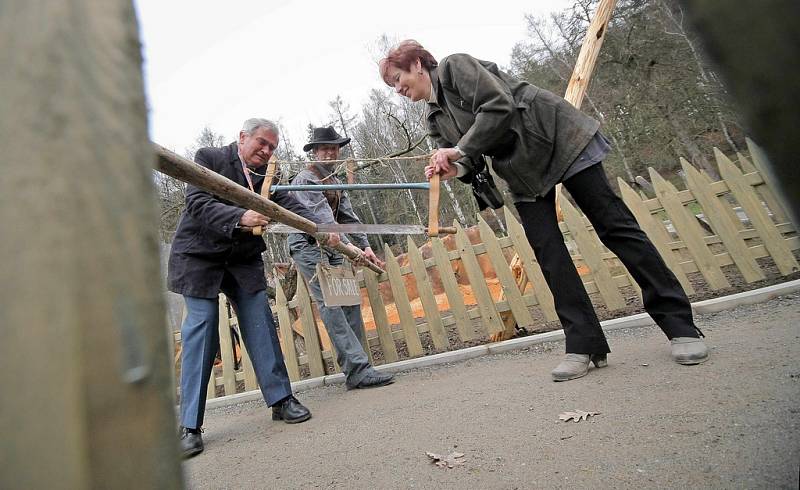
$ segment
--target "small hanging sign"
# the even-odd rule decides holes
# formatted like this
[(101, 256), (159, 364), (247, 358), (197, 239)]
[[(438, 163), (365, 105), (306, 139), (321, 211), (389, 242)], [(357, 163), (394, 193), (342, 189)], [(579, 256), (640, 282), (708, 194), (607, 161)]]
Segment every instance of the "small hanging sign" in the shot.
[(358, 281), (352, 268), (348, 266), (346, 267), (334, 267), (326, 264), (318, 263), (316, 269), (319, 282), (322, 293), (325, 306), (329, 307), (338, 306), (353, 306), (361, 304), (361, 296)]

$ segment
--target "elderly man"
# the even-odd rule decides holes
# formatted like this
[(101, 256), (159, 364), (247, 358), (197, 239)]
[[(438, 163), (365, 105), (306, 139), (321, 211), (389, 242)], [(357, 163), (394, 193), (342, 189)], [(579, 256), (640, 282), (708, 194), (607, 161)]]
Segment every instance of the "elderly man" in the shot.
[[(343, 264), (343, 255), (325, 250), (321, 250), (311, 235), (297, 233), (290, 235), (288, 241), (291, 255), (300, 271), (305, 278), (336, 351), (337, 361), (346, 376), (347, 389), (359, 389), (383, 386), (393, 382), (393, 376), (376, 371), (371, 365), (363, 346), (366, 340), (360, 306), (325, 306), (316, 270), (317, 265), (324, 258), (332, 267)], [(336, 184), (340, 182), (333, 174), (341, 147), (349, 143), (350, 138), (343, 138), (331, 127), (313, 129), (311, 141), (303, 147), (304, 151), (311, 150), (315, 161), (311, 163), (294, 178), (292, 183), (300, 185), (313, 184)], [(320, 223), (360, 223), (345, 191), (292, 191), (295, 198), (314, 213), (313, 221)], [(343, 235), (341, 240), (374, 264), (383, 265), (370, 247), (365, 234), (350, 234), (356, 246)]]
[[(294, 398), (266, 294), (264, 267), (261, 255), (266, 248), (262, 238), (242, 229), (267, 224), (268, 218), (252, 210), (247, 210), (189, 184), (186, 194), (186, 205), (176, 232), (169, 257), (168, 284), (170, 290), (183, 295), (188, 312), (181, 329), (182, 341), (180, 395), (181, 445), (184, 457), (194, 456), (204, 449), (201, 435), (207, 387), (218, 345), (218, 293), (223, 291), (236, 312), (242, 336), (252, 361), (256, 376), (267, 405), (272, 407), (272, 418), (290, 423), (300, 423), (312, 417), (310, 411)], [(272, 121), (256, 118), (245, 121), (237, 141), (223, 148), (202, 148), (194, 155), (197, 163), (259, 194), (264, 178), (260, 171), (272, 155), (279, 142), (279, 131)], [(274, 202), (311, 220), (315, 215), (290, 196), (277, 195)], [(338, 235), (331, 235), (329, 242), (335, 245), (339, 240)]]

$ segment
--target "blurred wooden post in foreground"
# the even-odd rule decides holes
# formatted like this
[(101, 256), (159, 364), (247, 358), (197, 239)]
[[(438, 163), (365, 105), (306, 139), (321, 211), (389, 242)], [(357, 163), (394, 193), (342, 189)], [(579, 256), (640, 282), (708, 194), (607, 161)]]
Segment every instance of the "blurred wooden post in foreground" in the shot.
[(163, 296), (159, 270), (157, 211), (152, 179), (153, 151), (148, 139), (137, 23), (130, 0), (42, 2), (4, 1), (0, 18), (0, 91), (0, 145), (5, 163), (0, 181), (0, 322), (4, 335), (0, 347), (0, 368), (6, 379), (0, 411), (0, 432), (2, 436), (0, 488), (180, 488), (181, 480)]
[[(567, 88), (564, 98), (579, 110), (590, 81), (596, 61), (603, 43), (608, 25), (617, 0), (601, 0), (598, 6), (593, 19), (588, 29)], [(524, 292), (529, 280), (524, 272), (520, 256), (515, 254), (512, 258), (510, 265), (513, 271), (519, 290)], [(507, 340), (513, 336), (515, 323), (514, 316), (507, 312), (502, 315), (505, 330), (492, 336), (493, 341)], [(561, 184), (557, 184), (556, 189), (556, 211), (560, 221), (562, 220), (559, 199)], [(506, 295), (501, 295), (499, 301), (503, 301)]]

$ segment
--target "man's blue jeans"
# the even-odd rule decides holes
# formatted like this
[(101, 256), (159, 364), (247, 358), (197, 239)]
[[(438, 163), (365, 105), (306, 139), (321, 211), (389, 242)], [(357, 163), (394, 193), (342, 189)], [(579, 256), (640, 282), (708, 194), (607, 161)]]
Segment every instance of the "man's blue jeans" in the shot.
[[(208, 385), (219, 342), (218, 315), (218, 299), (183, 296), (188, 311), (181, 330), (182, 342), (181, 365), (181, 402), (180, 411), (181, 425), (188, 428), (198, 428), (202, 426)], [(237, 314), (241, 334), (251, 360), (266, 403), (271, 406), (292, 394), (290, 384), (270, 307), (264, 290), (253, 293), (244, 292), (235, 285), (223, 289)]]

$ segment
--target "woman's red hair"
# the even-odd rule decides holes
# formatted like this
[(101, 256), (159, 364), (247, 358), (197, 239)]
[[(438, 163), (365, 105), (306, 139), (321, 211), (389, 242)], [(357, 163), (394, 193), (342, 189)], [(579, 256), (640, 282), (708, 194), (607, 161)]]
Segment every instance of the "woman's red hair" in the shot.
[(409, 71), (411, 66), (419, 59), (423, 68), (430, 72), (430, 71), (438, 66), (438, 62), (429, 51), (416, 41), (411, 39), (402, 41), (391, 49), (386, 56), (380, 61), (379, 66), (380, 74), (385, 83), (390, 86), (394, 85), (393, 81), (389, 80), (388, 76), (388, 72), (390, 65), (396, 67), (404, 71)]

